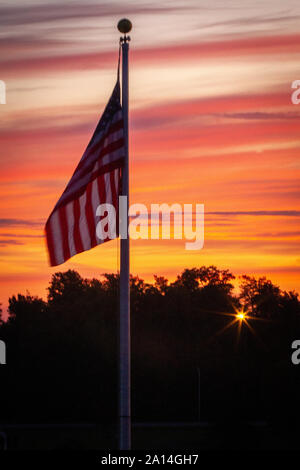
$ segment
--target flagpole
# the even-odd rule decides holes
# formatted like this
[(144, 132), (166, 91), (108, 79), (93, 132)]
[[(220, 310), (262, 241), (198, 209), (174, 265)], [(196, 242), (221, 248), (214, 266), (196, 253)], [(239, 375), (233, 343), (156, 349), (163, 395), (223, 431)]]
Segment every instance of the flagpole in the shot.
[(126, 238), (121, 238), (120, 269), (120, 317), (119, 330), (120, 338), (119, 391), (119, 446), (120, 450), (130, 450), (131, 446), (131, 389), (130, 344), (130, 287), (129, 283), (130, 267), (129, 244), (128, 226), (129, 192), (129, 165), (128, 142), (128, 57), (130, 37), (126, 35), (130, 31), (132, 26), (130, 20), (124, 19), (119, 21), (118, 26), (119, 31), (125, 35), (120, 38), (122, 49), (122, 106), (124, 125), (125, 161), (122, 171), (122, 196), (127, 196), (126, 227)]

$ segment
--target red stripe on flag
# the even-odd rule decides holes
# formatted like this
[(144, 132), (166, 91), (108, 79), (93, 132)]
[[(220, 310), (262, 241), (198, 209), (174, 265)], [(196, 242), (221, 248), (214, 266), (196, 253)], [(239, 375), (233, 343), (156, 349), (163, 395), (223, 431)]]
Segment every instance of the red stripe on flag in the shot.
[(64, 261), (65, 261), (71, 257), (70, 252), (68, 240), (68, 226), (66, 214), (66, 207), (64, 206), (59, 209), (59, 223), (61, 231), (61, 237), (62, 241), (63, 253)]
[(106, 191), (104, 174), (100, 174), (97, 179), (98, 185), (99, 200), (100, 204), (106, 203)]
[(91, 241), (91, 247), (93, 247), (97, 245), (96, 235), (95, 218), (95, 214), (93, 213), (92, 196), (92, 188), (93, 182), (92, 182), (88, 184), (86, 194), (86, 200), (85, 209), (86, 219), (88, 226), (89, 233)]
[(73, 235), (76, 251), (78, 253), (84, 251), (83, 245), (81, 237), (79, 225), (80, 215), (80, 205), (79, 200), (78, 198), (74, 200), (73, 208), (74, 218), (74, 224)]
[(110, 181), (112, 196), (112, 203), (115, 208), (116, 208), (117, 204), (117, 194), (115, 183), (115, 178), (114, 171), (112, 171), (109, 173), (110, 177)]
[[(97, 180), (98, 188), (99, 200), (99, 204), (103, 204), (107, 203), (106, 197), (106, 193), (105, 180), (104, 174), (102, 174), (98, 176)], [(109, 240), (108, 236), (103, 242)], [(101, 219), (101, 221), (104, 216), (104, 214)], [(103, 228), (107, 228), (106, 226)]]

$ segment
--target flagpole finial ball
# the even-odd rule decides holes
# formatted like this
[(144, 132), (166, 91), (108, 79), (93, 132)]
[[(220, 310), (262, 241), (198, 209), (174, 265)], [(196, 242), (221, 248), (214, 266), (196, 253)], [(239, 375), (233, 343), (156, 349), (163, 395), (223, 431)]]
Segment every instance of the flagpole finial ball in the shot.
[(118, 22), (118, 29), (121, 33), (126, 34), (131, 31), (132, 27), (132, 23), (128, 19), (124, 18)]

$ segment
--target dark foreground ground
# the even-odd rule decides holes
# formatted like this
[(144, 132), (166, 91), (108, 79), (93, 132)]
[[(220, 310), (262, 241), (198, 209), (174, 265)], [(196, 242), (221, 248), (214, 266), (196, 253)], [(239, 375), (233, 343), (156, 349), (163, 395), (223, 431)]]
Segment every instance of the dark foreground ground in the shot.
[[(155, 450), (174, 449), (187, 450), (191, 449), (200, 451), (205, 450), (300, 450), (300, 430), (291, 423), (269, 424), (264, 422), (232, 423), (194, 423), (134, 423), (132, 433), (132, 450)], [(70, 424), (32, 425), (20, 424), (8, 425), (2, 424), (0, 433), (2, 447), (11, 450), (60, 450), (117, 449), (117, 435), (116, 426), (112, 425), (88, 424)]]

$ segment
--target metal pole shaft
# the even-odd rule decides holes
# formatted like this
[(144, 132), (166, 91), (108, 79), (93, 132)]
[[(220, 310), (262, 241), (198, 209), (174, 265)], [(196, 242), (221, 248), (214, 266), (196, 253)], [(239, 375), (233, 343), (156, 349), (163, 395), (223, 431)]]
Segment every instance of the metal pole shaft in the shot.
[(130, 296), (129, 275), (130, 271), (129, 256), (128, 212), (129, 204), (129, 169), (128, 146), (128, 56), (129, 44), (125, 40), (122, 44), (122, 104), (124, 124), (125, 158), (125, 162), (122, 174), (122, 195), (127, 197), (126, 228), (127, 237), (121, 240), (120, 273), (120, 368), (119, 397), (120, 439), (119, 446), (121, 450), (129, 450), (131, 447), (131, 413), (130, 358)]
[(197, 367), (198, 385), (198, 421), (202, 420), (201, 419), (201, 394), (200, 396), (201, 390), (201, 383), (200, 379), (201, 379), (200, 373), (200, 369), (201, 368)]

